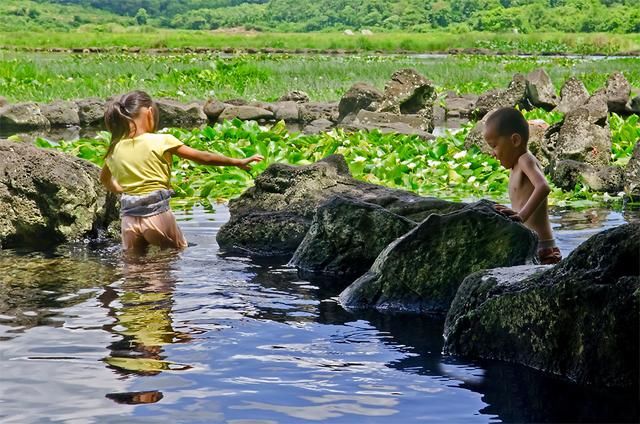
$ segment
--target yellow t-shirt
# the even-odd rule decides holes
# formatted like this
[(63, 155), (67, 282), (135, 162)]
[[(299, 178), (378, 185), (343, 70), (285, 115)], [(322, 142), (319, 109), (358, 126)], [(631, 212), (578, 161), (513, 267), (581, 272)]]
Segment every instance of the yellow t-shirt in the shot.
[(106, 163), (112, 175), (121, 186), (126, 194), (143, 195), (161, 189), (170, 189), (171, 165), (171, 154), (167, 150), (183, 145), (181, 141), (169, 134), (144, 133), (131, 139), (122, 139), (115, 146), (112, 152), (106, 159)]

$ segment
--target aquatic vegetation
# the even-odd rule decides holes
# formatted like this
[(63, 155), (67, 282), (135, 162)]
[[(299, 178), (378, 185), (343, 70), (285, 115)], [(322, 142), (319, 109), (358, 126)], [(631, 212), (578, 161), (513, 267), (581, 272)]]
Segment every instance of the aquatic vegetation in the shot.
[(212, 53), (141, 54), (121, 53), (75, 54), (27, 53), (0, 53), (0, 93), (12, 102), (25, 101), (48, 102), (59, 99), (74, 99), (97, 96), (103, 98), (135, 89), (144, 89), (154, 97), (171, 97), (182, 101), (199, 100), (214, 97), (223, 100), (240, 97), (249, 100), (273, 101), (292, 89), (305, 90), (314, 101), (339, 99), (355, 82), (363, 81), (382, 89), (392, 73), (401, 68), (412, 67), (433, 81), (440, 93), (451, 90), (461, 93), (481, 93), (490, 89), (506, 87), (516, 72), (527, 73), (541, 66), (548, 72), (558, 90), (569, 77), (574, 75), (582, 79), (590, 93), (601, 88), (612, 71), (622, 71), (633, 87), (640, 87), (640, 58), (597, 59), (467, 55), (418, 57), (403, 55), (352, 55), (348, 56), (265, 54), (228, 56)]
[[(254, 166), (250, 173), (234, 167), (210, 167), (176, 159), (173, 168), (173, 187), (177, 194), (175, 204), (188, 208), (196, 204), (208, 206), (237, 196), (253, 184), (253, 178), (271, 164), (276, 162), (297, 165), (309, 164), (332, 154), (344, 155), (355, 178), (376, 184), (413, 191), (419, 194), (454, 200), (466, 200), (488, 198), (507, 203), (508, 172), (500, 166), (497, 160), (476, 148), (464, 149), (464, 139), (471, 125), (454, 134), (450, 133), (427, 142), (415, 136), (383, 134), (378, 131), (347, 133), (339, 129), (317, 135), (306, 135), (289, 132), (282, 121), (269, 128), (263, 127), (252, 121), (233, 120), (200, 129), (165, 129), (191, 147), (220, 153), (233, 157), (242, 157), (258, 154), (265, 156), (265, 161)], [(103, 132), (95, 138), (56, 142), (38, 138), (37, 144), (42, 147), (49, 147), (68, 152), (101, 165), (110, 134)], [(620, 198), (591, 192), (579, 186), (574, 191), (566, 192), (552, 186), (551, 203), (564, 206), (587, 206)], [(614, 156), (623, 160), (631, 154), (628, 142), (614, 143)], [(637, 118), (630, 117), (629, 122), (614, 126), (621, 141)]]

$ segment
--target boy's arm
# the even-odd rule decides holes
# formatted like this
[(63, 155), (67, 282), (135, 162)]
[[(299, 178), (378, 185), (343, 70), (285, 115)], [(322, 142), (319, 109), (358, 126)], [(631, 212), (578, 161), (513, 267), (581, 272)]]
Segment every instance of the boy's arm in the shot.
[(517, 215), (521, 218), (522, 222), (526, 222), (534, 212), (547, 197), (550, 192), (550, 188), (543, 173), (538, 166), (534, 157), (530, 154), (525, 154), (520, 157), (518, 161), (523, 172), (533, 185), (534, 189), (530, 197)]
[(249, 164), (253, 162), (258, 162), (264, 159), (261, 155), (254, 155), (248, 158), (240, 159), (230, 158), (223, 155), (197, 150), (184, 145), (182, 145), (170, 150), (170, 151), (182, 158), (194, 161), (194, 162), (205, 165), (224, 166), (236, 166), (245, 170), (250, 170)]
[(117, 182), (113, 177), (110, 170), (105, 163), (101, 171), (100, 178), (101, 183), (105, 186), (108, 191), (118, 194), (123, 193), (123, 189)]

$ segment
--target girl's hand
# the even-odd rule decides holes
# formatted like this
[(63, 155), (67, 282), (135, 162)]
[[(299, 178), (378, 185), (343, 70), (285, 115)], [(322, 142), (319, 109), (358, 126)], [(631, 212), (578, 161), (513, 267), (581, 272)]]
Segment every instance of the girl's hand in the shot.
[(251, 170), (249, 164), (255, 162), (259, 162), (261, 161), (265, 158), (261, 155), (256, 154), (248, 158), (243, 159), (239, 160), (239, 162), (237, 166), (242, 169), (247, 171)]

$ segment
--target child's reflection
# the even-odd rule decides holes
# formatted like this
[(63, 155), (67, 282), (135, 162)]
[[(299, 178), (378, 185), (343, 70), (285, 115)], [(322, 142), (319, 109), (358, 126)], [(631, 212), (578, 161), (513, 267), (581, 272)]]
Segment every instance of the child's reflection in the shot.
[(172, 293), (176, 282), (175, 276), (171, 272), (180, 252), (164, 250), (143, 255), (128, 253), (123, 257), (123, 282), (117, 289), (110, 287), (101, 297), (103, 304), (110, 310), (109, 315), (115, 318), (115, 322), (106, 329), (123, 337), (110, 345), (111, 355), (103, 360), (112, 368), (124, 374), (134, 373), (140, 375), (154, 375), (169, 369), (173, 370), (188, 369), (188, 365), (175, 364), (167, 360), (162, 347), (168, 344), (184, 342), (190, 339), (189, 334), (174, 331), (171, 315), (173, 303)]

